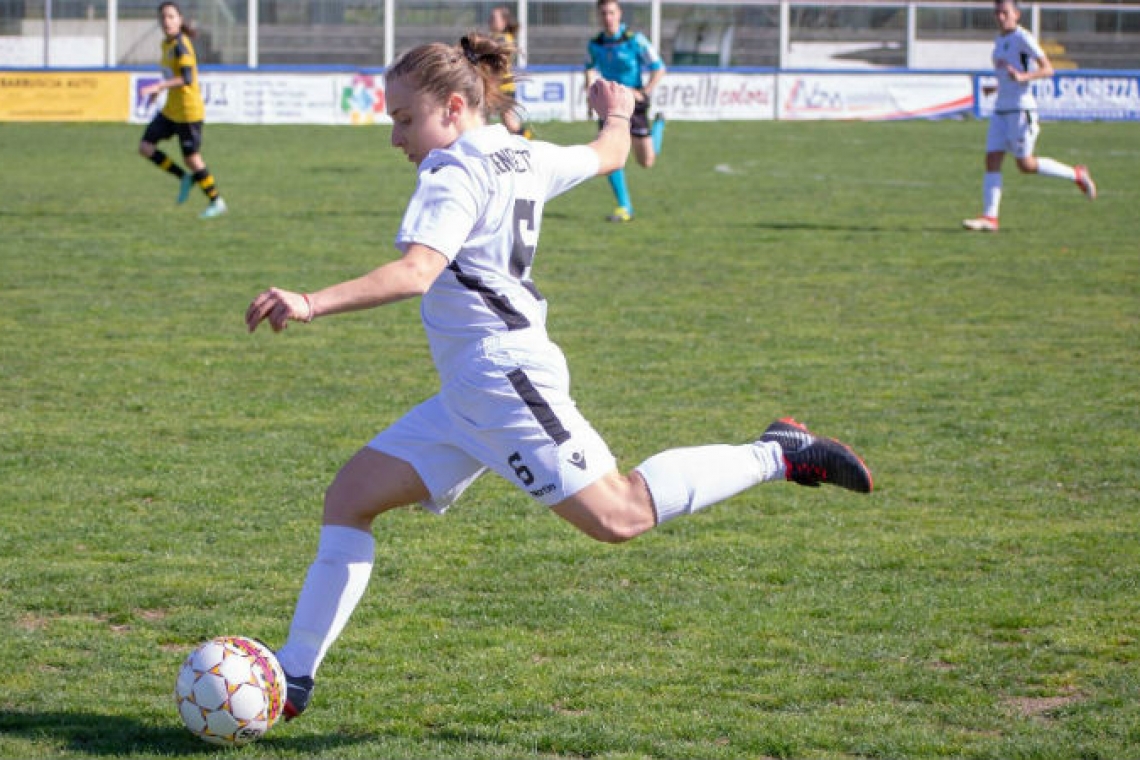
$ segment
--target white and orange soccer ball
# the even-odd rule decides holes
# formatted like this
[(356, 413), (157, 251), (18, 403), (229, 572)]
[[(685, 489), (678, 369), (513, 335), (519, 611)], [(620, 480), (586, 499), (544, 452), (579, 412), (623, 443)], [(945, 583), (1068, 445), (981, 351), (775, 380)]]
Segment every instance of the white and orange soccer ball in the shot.
[(186, 658), (178, 674), (175, 689), (175, 699), (182, 721), (190, 732), (210, 743), (229, 746), (240, 746), (256, 740), (265, 734), (283, 714), (287, 691), (285, 676), (273, 652), (256, 640), (239, 636), (224, 636), (202, 643)]

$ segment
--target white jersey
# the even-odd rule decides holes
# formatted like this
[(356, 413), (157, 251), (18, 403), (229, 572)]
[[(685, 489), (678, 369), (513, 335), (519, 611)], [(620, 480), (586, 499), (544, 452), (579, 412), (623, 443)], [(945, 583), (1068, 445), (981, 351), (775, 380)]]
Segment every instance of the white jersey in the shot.
[(1033, 34), (1019, 25), (1014, 31), (997, 37), (992, 57), (998, 83), (998, 91), (994, 110), (999, 113), (1005, 113), (1036, 109), (1037, 105), (1029, 84), (1017, 82), (1010, 77), (1004, 64), (1007, 63), (1019, 72), (1029, 72), (1035, 61), (1046, 56)]
[(403, 252), (413, 243), (425, 245), (444, 255), (450, 262), (421, 300), (421, 313), (434, 361), (441, 374), (448, 373), (454, 360), (484, 338), (532, 328), (545, 336), (546, 302), (531, 280), (531, 270), (546, 201), (596, 175), (599, 165), (597, 154), (587, 146), (563, 147), (513, 136), (501, 124), (468, 130), (449, 148), (431, 151), (420, 164), (417, 184), (396, 237), (396, 247)]

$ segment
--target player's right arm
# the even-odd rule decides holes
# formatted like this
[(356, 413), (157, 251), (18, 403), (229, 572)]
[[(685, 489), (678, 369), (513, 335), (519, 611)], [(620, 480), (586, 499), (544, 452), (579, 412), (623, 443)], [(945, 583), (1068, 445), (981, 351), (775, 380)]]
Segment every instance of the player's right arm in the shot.
[(371, 308), (424, 294), (449, 262), (444, 255), (426, 245), (411, 243), (402, 257), (383, 265), (360, 277), (339, 283), (307, 295), (278, 288), (270, 288), (257, 296), (247, 309), (245, 320), (248, 331), (253, 332), (262, 321), (268, 321), (274, 331), (284, 330), (289, 320), (308, 322), (316, 317)]

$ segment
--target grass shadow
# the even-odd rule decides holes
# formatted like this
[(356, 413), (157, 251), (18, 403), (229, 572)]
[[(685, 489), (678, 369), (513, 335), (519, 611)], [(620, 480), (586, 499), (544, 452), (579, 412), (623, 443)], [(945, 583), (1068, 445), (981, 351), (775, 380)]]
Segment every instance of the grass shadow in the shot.
[[(156, 726), (137, 720), (117, 715), (105, 715), (88, 712), (22, 712), (3, 710), (0, 714), (0, 733), (8, 737), (22, 737), (37, 744), (52, 743), (65, 751), (96, 756), (132, 756), (150, 754), (170, 756), (193, 756), (214, 754), (226, 749), (200, 740), (175, 723), (165, 726)], [(291, 738), (275, 736), (271, 733), (257, 744), (315, 757), (345, 745), (372, 742), (379, 736), (334, 734)]]

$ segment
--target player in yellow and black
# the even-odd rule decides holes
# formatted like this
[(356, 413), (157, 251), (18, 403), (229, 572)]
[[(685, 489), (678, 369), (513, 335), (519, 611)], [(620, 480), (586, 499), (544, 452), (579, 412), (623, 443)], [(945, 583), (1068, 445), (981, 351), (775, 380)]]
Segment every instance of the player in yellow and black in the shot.
[[(508, 6), (502, 5), (492, 8), (489, 24), (491, 37), (501, 44), (509, 46), (514, 52), (512, 56), (512, 72), (505, 77), (500, 89), (511, 98), (513, 104), (515, 100), (516, 84), (513, 74), (513, 68), (517, 65), (519, 54), (517, 43), (519, 24)], [(504, 126), (513, 134), (521, 135), (529, 139), (533, 139), (533, 132), (529, 125), (522, 122), (515, 107), (502, 110), (498, 114)]]
[[(200, 88), (196, 55), (192, 42), (193, 32), (184, 22), (181, 10), (175, 2), (168, 0), (158, 7), (159, 22), (164, 34), (162, 45), (163, 80), (143, 88), (140, 94), (152, 100), (163, 90), (167, 91), (167, 100), (162, 110), (148, 125), (139, 145), (139, 153), (180, 180), (178, 203), (183, 203), (188, 199), (192, 185), (196, 182), (210, 201), (201, 218), (212, 218), (225, 213), (227, 207), (200, 153), (205, 111)], [(190, 174), (157, 148), (157, 143), (174, 136), (178, 138), (183, 156)]]

